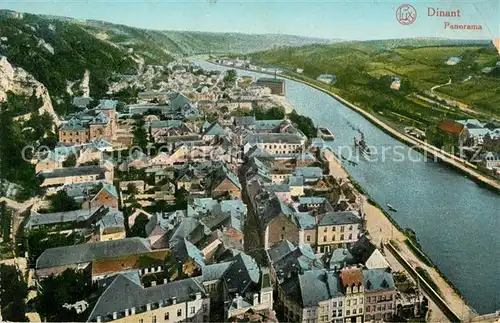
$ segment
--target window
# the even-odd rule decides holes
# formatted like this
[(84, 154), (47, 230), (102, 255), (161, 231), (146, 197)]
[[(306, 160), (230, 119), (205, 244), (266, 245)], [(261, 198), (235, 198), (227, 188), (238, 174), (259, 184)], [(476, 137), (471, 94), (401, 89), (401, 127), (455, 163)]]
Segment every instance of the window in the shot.
[(309, 242), (311, 241), (311, 236), (309, 235), (306, 236), (306, 241)]
[(367, 306), (366, 310), (367, 308), (367, 312), (370, 312), (370, 306)]
[(352, 313), (354, 314), (352, 315), (356, 315), (357, 313), (357, 309), (353, 309)]
[(337, 302), (332, 302), (332, 306), (334, 307), (337, 307)]
[(382, 301), (381, 300), (381, 296), (378, 296), (377, 299), (378, 302)]
[(143, 323), (145, 321), (143, 319), (139, 319), (139, 323)]
[(208, 304), (203, 304), (202, 306), (203, 312), (206, 312), (208, 308), (207, 305)]
[(337, 311), (335, 310), (333, 310), (332, 315), (334, 317), (338, 316), (337, 315)]
[(284, 240), (284, 236), (285, 235), (281, 234), (281, 240)]
[(282, 230), (285, 231), (285, 227), (282, 227)]
[(385, 311), (386, 307), (385, 309), (385, 305), (386, 304), (382, 305), (382, 311)]
[(327, 227), (325, 227), (324, 230), (324, 232), (327, 232)]
[(152, 317), (152, 323), (156, 323), (156, 317), (154, 314)]
[(392, 309), (392, 303), (389, 303), (388, 305), (388, 309)]
[(346, 303), (347, 306), (350, 306), (351, 302), (350, 300), (347, 300)]
[(194, 314), (195, 312), (195, 307), (190, 307), (190, 314)]
[(349, 234), (349, 240), (353, 239), (352, 238), (352, 234)]
[(164, 315), (164, 320), (167, 321), (169, 320), (169, 312), (166, 312)]
[(341, 234), (340, 240), (344, 240), (344, 234)]
[(360, 298), (360, 304), (363, 304), (363, 298)]
[(332, 241), (335, 241), (335, 235), (332, 236)]
[(346, 310), (346, 316), (349, 316), (350, 314), (350, 310)]
[(325, 235), (323, 238), (324, 243), (325, 242), (327, 241), (327, 237)]
[(334, 225), (332, 228), (333, 233), (334, 232), (336, 231), (336, 227)]
[(349, 227), (349, 231), (352, 231), (353, 227), (351, 224)]
[(343, 303), (342, 301), (339, 301), (338, 306), (341, 307), (342, 307)]
[(177, 315), (178, 317), (182, 316), (182, 309), (178, 309), (177, 311)]
[(345, 227), (343, 226), (341, 226), (340, 231), (343, 232), (344, 232)]
[(359, 308), (359, 312), (358, 310), (359, 314), (361, 314), (363, 313), (363, 309), (361, 308)]
[(357, 305), (357, 299), (355, 299), (352, 301), (352, 305)]

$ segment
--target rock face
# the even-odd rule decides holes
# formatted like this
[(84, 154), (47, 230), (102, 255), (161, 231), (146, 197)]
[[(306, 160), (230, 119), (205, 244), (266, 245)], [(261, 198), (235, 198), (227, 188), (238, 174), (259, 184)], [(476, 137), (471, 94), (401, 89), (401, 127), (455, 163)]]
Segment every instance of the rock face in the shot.
[[(61, 121), (54, 111), (53, 109), (52, 102), (47, 89), (43, 84), (39, 82), (30, 74), (21, 68), (14, 67), (10, 64), (5, 56), (0, 56), (0, 102), (7, 100), (7, 92), (10, 91), (16, 94), (30, 96), (33, 92), (33, 88), (35, 91), (35, 95), (42, 99), (43, 104), (39, 111), (40, 115), (47, 111), (52, 116), (56, 126), (60, 125)], [(29, 118), (29, 114), (18, 117)]]

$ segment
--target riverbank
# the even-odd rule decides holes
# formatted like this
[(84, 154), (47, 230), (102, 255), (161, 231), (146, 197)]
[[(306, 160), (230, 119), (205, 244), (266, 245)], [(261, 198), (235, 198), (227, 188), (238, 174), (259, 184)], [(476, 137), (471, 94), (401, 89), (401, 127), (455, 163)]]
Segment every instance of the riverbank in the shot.
[[(382, 243), (394, 242), (398, 247), (400, 253), (403, 257), (413, 268), (420, 267), (427, 270), (433, 282), (437, 285), (442, 298), (448, 307), (460, 317), (462, 321), (467, 321), (478, 315), (468, 305), (461, 296), (442, 276), (434, 266), (430, 266), (418, 257), (417, 257), (406, 243), (407, 237), (398, 225), (380, 208), (374, 205), (369, 196), (364, 195), (365, 199), (364, 206), (364, 211), (366, 215), (366, 228), (373, 243), (378, 246)], [(325, 158), (329, 161), (329, 169), (330, 175), (340, 178), (350, 179), (353, 184), (357, 185), (351, 178), (341, 163), (331, 151), (330, 154), (326, 152)], [(450, 321), (436, 303), (432, 302), (429, 296), (426, 295), (430, 302), (429, 309), (431, 310), (429, 320), (431, 322), (450, 322)], [(385, 252), (386, 258), (394, 271), (403, 271), (407, 272), (402, 264), (389, 252)]]
[[(487, 177), (471, 168), (473, 165), (457, 157), (439, 149), (425, 142), (402, 133), (387, 124), (375, 116), (341, 97), (337, 94), (322, 87), (305, 80), (284, 74), (279, 74), (279, 76), (288, 79), (307, 85), (320, 91), (330, 96), (344, 105), (360, 114), (374, 125), (394, 138), (410, 146), (415, 150), (422, 152), (427, 156), (433, 156), (439, 160), (459, 171), (480, 184), (500, 194), (500, 182)], [(261, 74), (274, 75), (273, 73), (259, 71), (243, 68), (235, 68)], [(234, 67), (224, 65), (209, 61), (212, 64), (222, 66), (228, 68), (234, 68)]]

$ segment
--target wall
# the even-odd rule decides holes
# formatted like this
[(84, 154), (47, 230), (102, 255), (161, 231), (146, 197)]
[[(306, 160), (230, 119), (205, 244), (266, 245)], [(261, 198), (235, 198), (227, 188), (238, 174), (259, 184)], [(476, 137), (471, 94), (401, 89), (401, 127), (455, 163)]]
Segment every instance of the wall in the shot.
[(299, 244), (299, 230), (297, 226), (287, 217), (283, 215), (280, 215), (271, 222), (268, 226), (268, 235), (266, 243), (267, 246), (266, 249), (281, 241), (285, 239), (295, 244)]

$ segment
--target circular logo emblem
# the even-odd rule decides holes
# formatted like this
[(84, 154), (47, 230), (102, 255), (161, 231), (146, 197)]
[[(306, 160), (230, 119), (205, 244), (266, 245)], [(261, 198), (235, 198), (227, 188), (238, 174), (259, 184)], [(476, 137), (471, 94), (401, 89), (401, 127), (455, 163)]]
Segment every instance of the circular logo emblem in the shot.
[(417, 17), (417, 12), (415, 8), (412, 5), (408, 4), (404, 4), (399, 6), (396, 12), (396, 17), (399, 23), (403, 25), (409, 25), (415, 22), (415, 21)]

